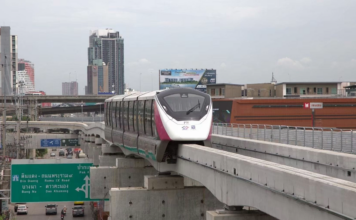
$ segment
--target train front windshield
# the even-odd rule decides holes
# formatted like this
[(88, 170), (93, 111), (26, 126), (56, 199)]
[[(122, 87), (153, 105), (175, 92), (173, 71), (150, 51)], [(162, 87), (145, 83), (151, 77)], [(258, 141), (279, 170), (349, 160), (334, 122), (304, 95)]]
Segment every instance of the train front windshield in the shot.
[(209, 110), (210, 106), (210, 96), (204, 93), (195, 90), (189, 89), (183, 89), (172, 89), (164, 91), (157, 95), (158, 99), (161, 104), (163, 109), (172, 117), (178, 121), (195, 120), (199, 120), (205, 116)]

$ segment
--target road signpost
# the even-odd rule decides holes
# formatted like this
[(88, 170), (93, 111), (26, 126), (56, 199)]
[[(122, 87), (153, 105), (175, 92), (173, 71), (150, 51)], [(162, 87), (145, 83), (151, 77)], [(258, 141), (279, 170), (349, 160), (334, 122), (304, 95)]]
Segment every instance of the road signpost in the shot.
[(61, 146), (79, 146), (79, 142), (78, 138), (73, 138), (75, 139), (61, 139)]
[(54, 159), (46, 159), (42, 160), (13, 160), (11, 167), (11, 203), (34, 202), (46, 202), (91, 201), (90, 196), (90, 168), (92, 165), (91, 159), (80, 159), (76, 160), (66, 159), (62, 159), (58, 160)]
[(61, 146), (61, 139), (41, 139), (41, 147), (57, 147)]
[(308, 103), (304, 103), (303, 107), (305, 108), (303, 109), (312, 109), (312, 117), (311, 115), (312, 127), (316, 126), (315, 125), (315, 109), (322, 109), (323, 107), (323, 103), (317, 102), (312, 102)]

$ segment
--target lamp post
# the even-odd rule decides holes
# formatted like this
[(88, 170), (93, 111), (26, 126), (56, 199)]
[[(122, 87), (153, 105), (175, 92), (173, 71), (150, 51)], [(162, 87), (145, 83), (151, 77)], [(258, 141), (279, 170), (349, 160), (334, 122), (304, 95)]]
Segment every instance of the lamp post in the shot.
[(83, 119), (84, 115), (83, 114), (83, 104), (84, 104), (82, 100), (81, 104), (82, 116), (82, 122), (83, 124)]

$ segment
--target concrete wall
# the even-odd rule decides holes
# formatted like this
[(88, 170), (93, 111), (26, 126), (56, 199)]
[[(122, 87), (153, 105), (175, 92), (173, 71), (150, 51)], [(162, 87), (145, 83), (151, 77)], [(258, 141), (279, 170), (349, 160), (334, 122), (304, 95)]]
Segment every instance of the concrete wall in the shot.
[(276, 85), (276, 97), (284, 97), (285, 90), (284, 85), (285, 84), (279, 84), (281, 85)]
[(201, 219), (206, 219), (206, 211), (223, 207), (223, 204), (218, 201), (207, 188), (201, 187), (165, 190), (150, 190), (140, 187), (135, 187), (133, 188), (115, 188), (111, 189), (110, 194), (111, 207), (110, 214), (111, 219), (123, 219), (146, 220), (169, 219), (169, 220), (182, 219), (190, 219), (194, 220)]
[(302, 147), (290, 145), (268, 142), (239, 138), (217, 135), (213, 135), (212, 138), (213, 147), (219, 149), (251, 157), (273, 162), (301, 169), (306, 170), (325, 175), (349, 181), (356, 182), (356, 155), (325, 150), (320, 150), (306, 147)]

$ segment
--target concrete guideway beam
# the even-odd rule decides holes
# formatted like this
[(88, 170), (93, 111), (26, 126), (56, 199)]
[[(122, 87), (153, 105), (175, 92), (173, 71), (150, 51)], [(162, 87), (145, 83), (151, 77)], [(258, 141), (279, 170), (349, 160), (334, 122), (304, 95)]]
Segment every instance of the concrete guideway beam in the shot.
[(303, 147), (276, 143), (238, 138), (219, 135), (212, 135), (213, 148), (214, 148), (236, 153), (251, 157), (265, 160), (314, 172), (349, 181), (356, 182), (356, 155), (345, 153)]
[[(205, 187), (201, 187), (183, 188), (183, 177), (166, 176), (146, 177), (145, 175), (145, 181), (149, 186), (156, 185), (159, 190), (151, 190), (141, 187), (119, 188), (112, 188), (110, 191), (110, 202), (111, 206), (110, 211), (110, 215), (111, 219), (128, 219), (145, 220), (168, 219), (205, 219), (206, 211), (218, 208), (220, 208), (224, 205), (216, 199)], [(165, 182), (177, 182), (178, 185), (165, 184)], [(179, 185), (179, 189), (175, 187)]]
[(91, 191), (90, 189), (91, 198), (95, 199), (99, 199), (108, 198), (108, 192), (111, 188), (120, 187), (144, 187), (144, 175), (156, 175), (158, 172), (153, 168), (151, 164), (143, 159), (118, 158), (114, 158), (116, 159), (116, 165), (109, 167), (91, 167), (90, 172), (90, 179)]
[(354, 183), (274, 163), (197, 145), (180, 145), (178, 149), (178, 159), (177, 164), (158, 163), (154, 161), (150, 161), (159, 172), (173, 171), (188, 177), (200, 182), (220, 201), (230, 206), (248, 206), (256, 208), (278, 219), (292, 220), (307, 219), (354, 219), (356, 215), (356, 184)]
[(218, 210), (214, 211), (207, 211), (206, 216), (206, 220), (278, 220), (268, 215), (260, 211), (256, 210), (248, 211), (249, 210), (233, 211)]

